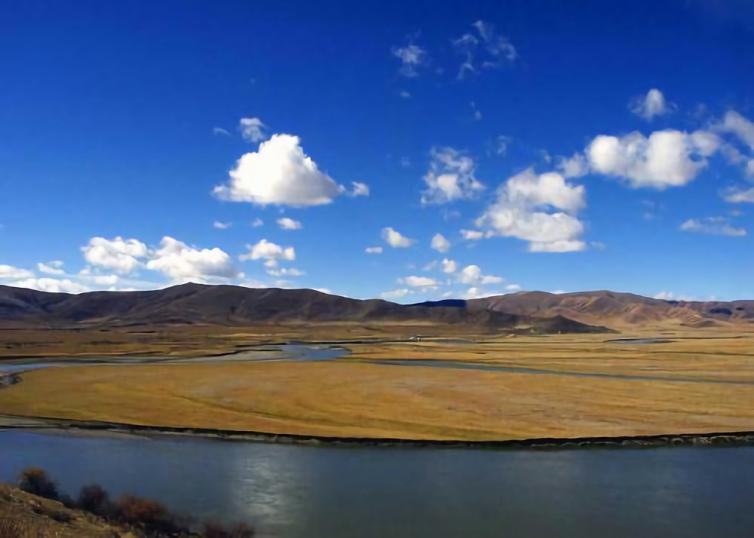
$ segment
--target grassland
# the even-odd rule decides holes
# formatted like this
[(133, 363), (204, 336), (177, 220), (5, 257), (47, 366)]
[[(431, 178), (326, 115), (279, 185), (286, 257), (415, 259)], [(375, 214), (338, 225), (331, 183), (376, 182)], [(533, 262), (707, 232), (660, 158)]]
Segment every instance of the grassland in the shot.
[[(114, 422), (135, 425), (205, 428), (319, 436), (416, 439), (495, 440), (560, 437), (626, 436), (754, 430), (754, 333), (699, 331), (659, 335), (671, 342), (643, 345), (609, 341), (614, 335), (563, 335), (502, 338), (479, 335), (468, 341), (427, 339), (420, 342), (349, 343), (350, 357), (326, 362), (224, 362), (73, 367), (26, 372), (21, 383), (0, 390), (0, 414)], [(256, 342), (281, 340), (282, 333), (262, 337), (250, 332), (241, 337), (212, 335), (230, 349)], [(379, 364), (390, 359), (418, 360), (416, 367)], [(425, 359), (448, 361), (448, 369), (420, 365)], [(457, 367), (506, 367), (490, 371)]]

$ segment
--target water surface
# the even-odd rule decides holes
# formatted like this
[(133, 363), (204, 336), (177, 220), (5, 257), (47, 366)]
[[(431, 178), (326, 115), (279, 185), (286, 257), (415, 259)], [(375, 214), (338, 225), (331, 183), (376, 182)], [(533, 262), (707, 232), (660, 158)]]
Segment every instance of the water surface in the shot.
[(130, 492), (158, 498), (175, 510), (203, 517), (248, 521), (257, 527), (261, 536), (322, 538), (369, 537), (562, 537), (607, 536), (614, 538), (645, 536), (682, 537), (754, 537), (754, 447), (551, 450), (507, 450), (361, 447), (355, 448), (314, 447), (188, 438), (49, 434), (0, 430), (0, 480), (12, 480), (23, 467), (36, 464), (49, 470), (65, 491), (75, 492), (82, 484), (97, 481), (115, 494)]

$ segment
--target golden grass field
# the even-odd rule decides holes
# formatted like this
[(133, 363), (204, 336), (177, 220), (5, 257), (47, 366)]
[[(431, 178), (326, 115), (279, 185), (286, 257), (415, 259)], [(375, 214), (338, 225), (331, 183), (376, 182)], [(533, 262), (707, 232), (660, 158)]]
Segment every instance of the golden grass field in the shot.
[[(173, 364), (82, 366), (26, 372), (21, 383), (0, 390), (0, 414), (106, 421), (138, 425), (206, 428), (322, 436), (417, 439), (494, 440), (721, 432), (754, 430), (754, 333), (697, 330), (659, 335), (674, 342), (644, 345), (606, 342), (631, 336), (603, 334), (502, 337), (477, 336), (474, 342), (440, 341), (346, 344), (353, 354), (344, 358), (325, 362), (212, 362)], [(432, 359), (538, 370), (484, 371), (469, 369), (382, 365), (375, 363), (387, 359)], [(256, 332), (195, 336), (192, 355), (214, 338), (230, 350), (257, 342), (281, 341), (283, 334), (261, 337)], [(178, 349), (180, 335), (173, 335)]]

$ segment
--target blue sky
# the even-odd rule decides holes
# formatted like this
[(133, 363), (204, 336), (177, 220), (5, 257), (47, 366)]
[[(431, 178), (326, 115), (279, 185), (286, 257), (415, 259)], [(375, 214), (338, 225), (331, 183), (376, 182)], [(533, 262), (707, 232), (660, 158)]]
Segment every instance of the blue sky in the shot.
[(630, 3), (580, 2), (576, 8), (557, 2), (338, 3), (304, 2), (3, 2), (0, 40), (0, 283), (48, 290), (149, 289), (187, 281), (322, 289), (355, 297), (384, 297), (403, 302), (446, 297), (471, 297), (524, 290), (569, 291), (609, 288), (665, 298), (754, 298), (754, 10), (744, 2), (679, 1)]

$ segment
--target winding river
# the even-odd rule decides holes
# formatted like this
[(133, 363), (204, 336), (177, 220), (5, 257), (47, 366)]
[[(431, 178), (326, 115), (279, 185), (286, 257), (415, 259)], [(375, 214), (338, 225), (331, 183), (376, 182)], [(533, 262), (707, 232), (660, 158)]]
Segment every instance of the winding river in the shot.
[[(692, 447), (621, 449), (530, 450), (417, 447), (360, 447), (310, 446), (246, 442), (187, 437), (100, 434), (0, 429), (0, 480), (13, 481), (21, 469), (32, 464), (46, 468), (66, 492), (75, 493), (82, 484), (99, 482), (114, 495), (129, 492), (159, 499), (175, 511), (198, 517), (253, 523), (262, 537), (344, 538), (349, 537), (579, 537), (583, 536), (752, 537), (754, 533), (754, 447)], [(283, 347), (252, 351), (230, 357), (199, 359), (166, 359), (175, 362), (201, 360), (335, 360), (346, 352), (338, 348)], [(3, 362), (0, 371), (11, 373), (33, 368), (91, 363), (92, 359)], [(103, 359), (98, 363), (151, 362), (155, 358)]]

